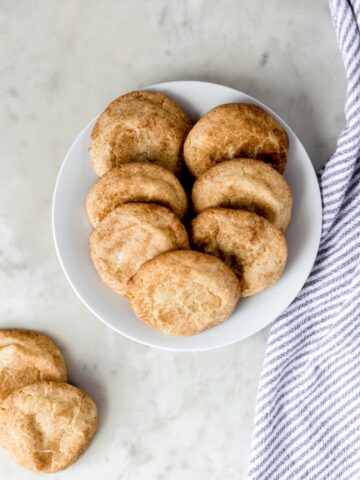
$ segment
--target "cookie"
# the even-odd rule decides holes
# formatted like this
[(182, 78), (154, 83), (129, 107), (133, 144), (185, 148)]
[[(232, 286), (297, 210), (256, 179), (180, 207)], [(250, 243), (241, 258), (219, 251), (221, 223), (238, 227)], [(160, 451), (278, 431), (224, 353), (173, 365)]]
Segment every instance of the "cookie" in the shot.
[(5, 399), (0, 408), (0, 441), (4, 447), (15, 461), (24, 467), (37, 472), (50, 473), (65, 469), (79, 458), (89, 444), (95, 433), (97, 425), (97, 409), (95, 403), (88, 395), (77, 388), (66, 383), (48, 382), (39, 382), (15, 391)]
[(45, 335), (32, 331), (16, 329), (9, 329), (5, 330), (0, 330), (0, 404), (10, 394), (15, 390), (27, 385), (43, 380), (53, 380), (61, 382), (65, 382), (67, 378), (67, 374), (66, 365), (63, 356), (53, 342)]
[(147, 161), (159, 164), (175, 173), (180, 174), (182, 167), (182, 151), (183, 143), (192, 125), (186, 113), (171, 99), (165, 95), (157, 92), (135, 91), (122, 96), (114, 100), (99, 117), (91, 134), (90, 145), (90, 156), (96, 172), (100, 177), (113, 167), (126, 163), (138, 161)]
[(253, 213), (245, 211), (220, 208), (213, 208), (202, 211), (192, 222), (190, 237), (195, 248), (218, 257), (231, 267), (237, 275), (241, 284), (241, 296), (246, 297), (257, 293), (271, 286), (280, 276), (284, 269), (287, 257), (287, 245), (284, 235), (272, 224), (267, 220)]
[(287, 133), (281, 125), (267, 112), (259, 106), (251, 104), (233, 103), (218, 106), (211, 110), (195, 124), (186, 139), (184, 146), (184, 157), (186, 165), (192, 174), (197, 177), (217, 163), (239, 157), (256, 158), (268, 163), (281, 173), (285, 170), (287, 159), (289, 144)]
[(122, 295), (126, 294), (128, 281), (145, 261), (150, 259), (161, 253), (172, 250), (189, 248), (188, 236), (184, 226), (176, 215), (165, 207), (149, 203), (128, 203), (116, 208), (95, 228), (90, 237), (90, 252), (95, 267), (103, 282), (114, 291)]
[(227, 319), (234, 310), (238, 300), (240, 291), (239, 283), (232, 270), (216, 257), (189, 250), (180, 250), (162, 254), (143, 264), (135, 275), (130, 280), (128, 286), (128, 297), (135, 312), (140, 319), (151, 327), (163, 333), (179, 336), (195, 334), (217, 325)]
[(166, 169), (158, 165), (142, 162), (124, 164), (119, 167), (114, 167), (102, 177), (98, 181), (92, 188), (87, 196), (86, 207), (89, 218), (93, 226), (97, 226), (113, 209), (122, 204), (132, 202), (150, 202), (162, 205), (170, 209), (182, 219), (185, 215), (187, 211), (187, 198), (184, 190), (180, 183), (173, 173)]
[(250, 159), (235, 159), (217, 164), (201, 175), (194, 184), (192, 192), (192, 200), (194, 209), (198, 213), (208, 208), (216, 207), (239, 208), (254, 212), (270, 221), (280, 230), (285, 231), (290, 221), (292, 206), (292, 192), (284, 177), (268, 165), (261, 161)]

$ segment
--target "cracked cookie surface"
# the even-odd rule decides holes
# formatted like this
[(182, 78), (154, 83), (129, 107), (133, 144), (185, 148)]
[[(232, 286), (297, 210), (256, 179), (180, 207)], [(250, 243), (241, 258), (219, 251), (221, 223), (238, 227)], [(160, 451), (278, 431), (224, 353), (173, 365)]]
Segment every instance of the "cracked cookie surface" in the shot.
[(95, 403), (88, 395), (77, 388), (66, 383), (50, 382), (39, 382), (15, 391), (5, 399), (0, 408), (0, 442), (15, 461), (24, 467), (37, 472), (50, 473), (65, 469), (75, 461), (88, 446), (95, 433), (97, 425), (97, 409)]
[(170, 250), (185, 249), (189, 248), (188, 236), (185, 228), (177, 216), (167, 208), (150, 203), (128, 203), (116, 208), (95, 228), (90, 237), (90, 252), (95, 267), (102, 281), (113, 290), (122, 295), (126, 295), (128, 281), (136, 272), (143, 263), (159, 254)]
[(67, 378), (67, 373), (65, 361), (61, 353), (54, 343), (46, 336), (40, 333), (27, 330), (15, 329), (7, 329), (5, 330), (0, 330), (0, 404), (10, 394), (15, 390), (36, 382), (43, 380), (52, 380), (61, 382), (65, 382)]
[(194, 176), (198, 177), (214, 165), (220, 162), (242, 157), (259, 159), (269, 164), (282, 174), (285, 169), (289, 146), (288, 136), (285, 130), (269, 113), (259, 106), (251, 104), (237, 103), (219, 105), (212, 109), (195, 124), (186, 139), (184, 146), (184, 157), (187, 167)]
[(177, 174), (181, 173), (183, 161), (182, 156), (183, 143), (192, 125), (188, 116), (174, 101), (165, 95), (157, 92), (135, 91), (122, 96), (114, 100), (99, 117), (91, 134), (90, 143), (90, 156), (96, 173), (101, 176), (113, 167), (126, 163), (138, 161), (147, 161), (161, 165)]
[(227, 265), (213, 256), (189, 250), (168, 252), (160, 255), (142, 265), (137, 273), (130, 280), (128, 286), (128, 297), (137, 316), (149, 326), (161, 332), (177, 336), (192, 335), (217, 325), (227, 319), (235, 308), (239, 297), (240, 287), (236, 276)]
[(192, 192), (192, 200), (195, 211), (199, 213), (207, 208), (218, 207), (241, 209), (251, 211), (267, 219), (282, 231), (286, 230), (291, 218), (292, 202), (292, 192), (284, 177), (273, 168), (261, 161), (252, 159), (242, 158), (219, 163), (208, 170), (198, 178), (194, 184)]
[(241, 286), (241, 296), (245, 297), (258, 293), (274, 284), (283, 271), (287, 257), (287, 245), (284, 235), (275, 226), (265, 219), (255, 214), (246, 211), (221, 208), (210, 208), (199, 214), (191, 223), (190, 239), (196, 249), (217, 256), (233, 269), (239, 279)]
[(88, 194), (86, 204), (88, 216), (94, 228), (115, 208), (120, 205), (131, 202), (149, 202), (161, 205), (170, 209), (182, 219), (185, 215), (187, 211), (187, 196), (181, 184), (172, 172), (158, 165), (142, 162), (134, 162), (115, 167), (101, 177)]

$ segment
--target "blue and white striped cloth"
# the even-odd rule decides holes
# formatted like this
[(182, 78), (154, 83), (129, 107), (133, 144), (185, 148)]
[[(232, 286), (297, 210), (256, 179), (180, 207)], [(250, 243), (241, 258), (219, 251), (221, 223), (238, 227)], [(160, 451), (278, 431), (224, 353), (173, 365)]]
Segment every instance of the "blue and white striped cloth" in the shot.
[(274, 322), (270, 331), (258, 395), (249, 472), (249, 478), (253, 480), (360, 480), (360, 474), (360, 0), (330, 0), (330, 8), (348, 79), (347, 99), (345, 108), (346, 126), (339, 139), (336, 151), (319, 175), (323, 204), (323, 231), (317, 260), (302, 291), (287, 311)]

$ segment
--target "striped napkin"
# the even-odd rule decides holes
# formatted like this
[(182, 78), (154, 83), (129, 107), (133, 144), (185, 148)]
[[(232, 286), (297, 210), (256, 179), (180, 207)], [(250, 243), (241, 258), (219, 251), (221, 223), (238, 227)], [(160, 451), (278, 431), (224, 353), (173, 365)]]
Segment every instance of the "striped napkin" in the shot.
[(346, 127), (339, 138), (336, 151), (319, 175), (323, 204), (323, 229), (317, 260), (303, 289), (291, 306), (274, 322), (270, 331), (258, 395), (249, 471), (249, 478), (253, 480), (356, 480), (360, 479), (360, 0), (330, 0), (330, 8), (347, 75)]

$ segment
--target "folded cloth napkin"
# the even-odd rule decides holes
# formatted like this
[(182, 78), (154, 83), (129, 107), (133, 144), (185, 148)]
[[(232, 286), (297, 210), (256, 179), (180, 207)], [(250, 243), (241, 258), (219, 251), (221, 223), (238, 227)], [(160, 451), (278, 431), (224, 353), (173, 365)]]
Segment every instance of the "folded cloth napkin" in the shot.
[(249, 478), (253, 480), (333, 480), (360, 480), (360, 0), (330, 0), (330, 8), (347, 75), (348, 85), (345, 111), (346, 126), (338, 140), (336, 151), (319, 175), (323, 204), (323, 226), (320, 247), (314, 267), (302, 291), (286, 312), (277, 319), (271, 327), (258, 394), (249, 471)]

